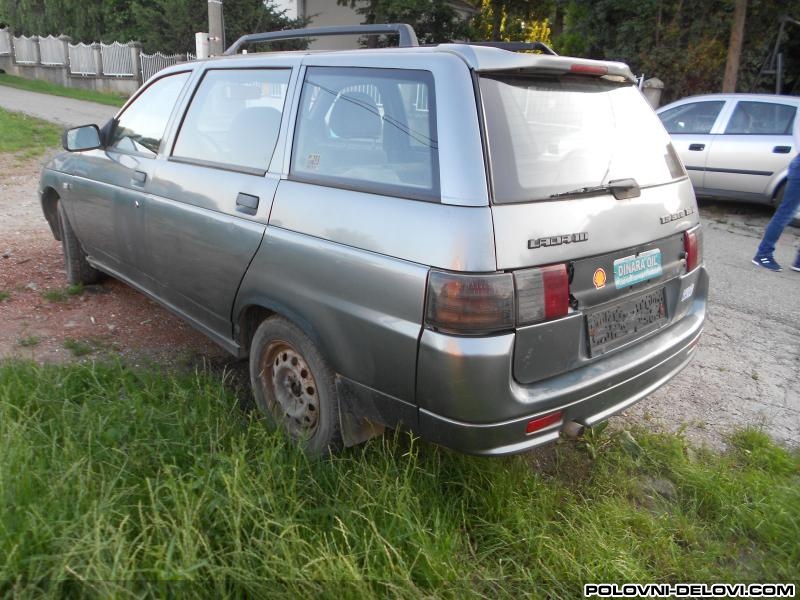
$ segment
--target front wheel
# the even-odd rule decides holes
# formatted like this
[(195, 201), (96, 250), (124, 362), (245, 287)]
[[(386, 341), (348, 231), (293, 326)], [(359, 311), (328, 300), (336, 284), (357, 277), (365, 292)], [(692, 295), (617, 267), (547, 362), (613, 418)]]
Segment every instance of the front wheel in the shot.
[(333, 372), (312, 341), (296, 326), (283, 318), (275, 316), (265, 320), (258, 328), (253, 338), (250, 355), (250, 379), (256, 403), (271, 425), (281, 428), (294, 440), (312, 454), (320, 455), (337, 452), (342, 446), (338, 399)]
[(96, 283), (100, 277), (100, 272), (88, 263), (87, 256), (71, 226), (61, 200), (57, 205), (57, 210), (66, 272), (68, 283), (74, 285), (87, 285)]

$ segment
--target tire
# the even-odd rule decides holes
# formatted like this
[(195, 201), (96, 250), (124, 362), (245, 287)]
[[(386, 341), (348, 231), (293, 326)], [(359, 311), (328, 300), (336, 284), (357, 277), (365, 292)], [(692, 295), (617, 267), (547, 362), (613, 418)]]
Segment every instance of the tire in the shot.
[(87, 262), (86, 255), (70, 224), (61, 202), (59, 201), (57, 207), (58, 217), (67, 278), (69, 284), (75, 285), (80, 284), (85, 285), (94, 284), (100, 279), (101, 273)]
[(290, 438), (312, 455), (326, 455), (338, 452), (343, 447), (339, 414), (339, 404), (333, 372), (313, 342), (296, 325), (276, 315), (263, 321), (256, 331), (251, 344), (250, 359), (250, 371), (251, 383), (256, 404), (271, 426), (282, 429)]

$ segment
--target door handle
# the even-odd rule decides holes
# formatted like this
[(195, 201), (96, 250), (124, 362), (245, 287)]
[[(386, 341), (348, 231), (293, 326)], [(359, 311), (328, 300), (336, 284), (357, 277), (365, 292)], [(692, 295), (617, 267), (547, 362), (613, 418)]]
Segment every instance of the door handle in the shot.
[(773, 153), (783, 154), (787, 154), (791, 152), (791, 146), (775, 146), (773, 149)]
[(705, 144), (701, 143), (695, 143), (689, 145), (689, 150), (692, 151), (703, 151), (705, 148)]
[(252, 216), (256, 215), (259, 204), (260, 197), (243, 193), (239, 193), (236, 199), (236, 211)]
[(133, 171), (132, 182), (135, 185), (142, 186), (146, 182), (147, 178), (147, 173), (140, 171)]

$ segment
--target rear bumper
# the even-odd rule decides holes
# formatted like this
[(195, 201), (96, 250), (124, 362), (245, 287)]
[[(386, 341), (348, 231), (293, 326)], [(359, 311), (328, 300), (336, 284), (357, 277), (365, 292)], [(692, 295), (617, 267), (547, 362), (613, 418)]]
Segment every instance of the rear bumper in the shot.
[[(514, 334), (483, 338), (463, 338), (425, 330), (420, 346), (417, 391), (419, 410), (418, 431), (428, 440), (468, 453), (483, 455), (499, 455), (516, 453), (557, 439), (564, 422), (573, 421), (589, 426), (606, 419), (640, 400), (665, 383), (687, 365), (695, 351), (704, 324), (709, 277), (702, 267), (685, 278), (696, 286), (694, 296), (678, 321), (645, 340), (567, 373), (527, 385), (520, 385), (513, 377)], [(532, 435), (525, 434), (526, 425), (531, 419), (560, 410), (564, 413), (563, 421)]]

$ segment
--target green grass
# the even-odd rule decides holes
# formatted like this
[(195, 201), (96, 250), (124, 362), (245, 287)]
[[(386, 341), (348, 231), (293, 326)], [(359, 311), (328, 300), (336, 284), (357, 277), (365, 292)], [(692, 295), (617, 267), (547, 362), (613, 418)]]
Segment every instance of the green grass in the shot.
[(41, 339), (34, 335), (30, 335), (18, 339), (17, 344), (21, 347), (35, 347), (40, 343)]
[(11, 295), (9, 292), (1, 291), (0, 292), (0, 302), (3, 302), (11, 297)]
[(99, 92), (92, 90), (86, 90), (66, 87), (40, 80), (34, 80), (0, 73), (0, 85), (3, 85), (19, 89), (81, 100), (85, 100), (112, 106), (122, 106), (127, 98), (119, 94)]
[(72, 353), (72, 355), (77, 358), (85, 356), (92, 353), (94, 350), (93, 346), (86, 342), (70, 338), (66, 338), (63, 342), (63, 347)]
[(42, 291), (41, 295), (43, 299), (49, 302), (58, 303), (63, 303), (67, 301), (68, 295), (66, 291), (62, 289), (51, 289)]
[(201, 597), (440, 598), (507, 597), (517, 594), (557, 598), (579, 597), (583, 581), (785, 581), (797, 578), (800, 561), (800, 456), (774, 445), (764, 434), (750, 430), (736, 434), (724, 456), (690, 448), (681, 437), (640, 432), (594, 435), (585, 443), (565, 443), (537, 457), (552, 459), (539, 468), (531, 455), (492, 460), (468, 457), (414, 440), (405, 434), (387, 435), (327, 460), (311, 460), (239, 407), (234, 393), (212, 374), (162, 375), (110, 363), (39, 367), (27, 362), (0, 363), (0, 597), (164, 597), (193, 594)]
[(21, 158), (31, 158), (41, 155), (48, 149), (60, 145), (61, 128), (48, 122), (21, 114), (10, 112), (0, 109), (0, 153), (9, 153), (17, 155)]

